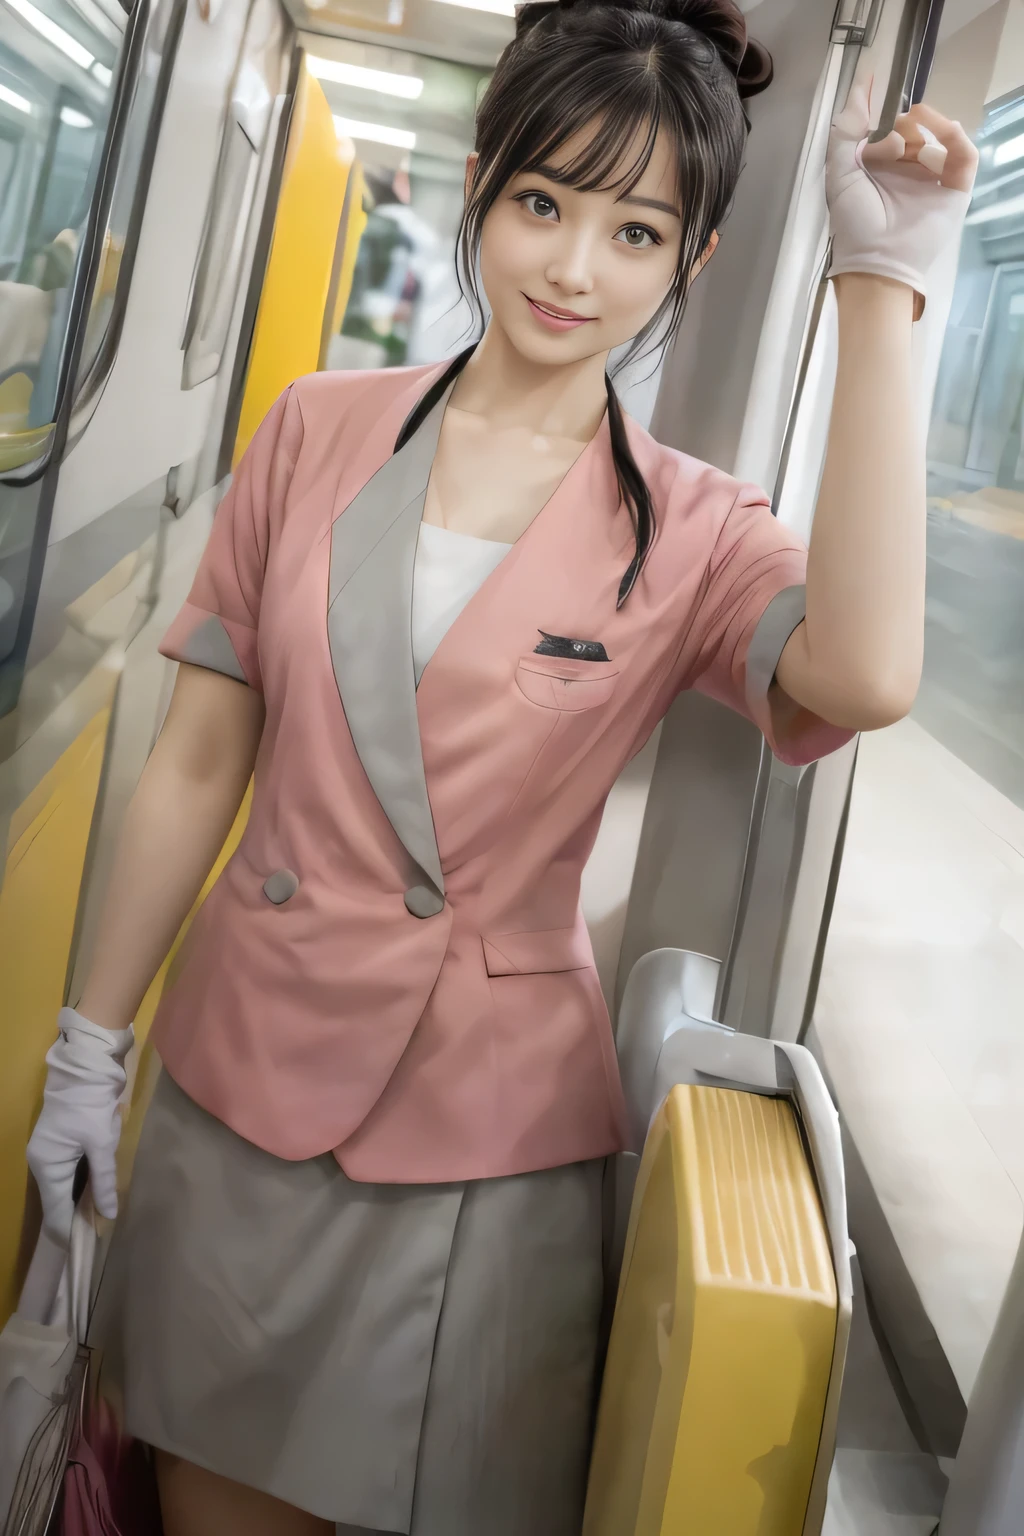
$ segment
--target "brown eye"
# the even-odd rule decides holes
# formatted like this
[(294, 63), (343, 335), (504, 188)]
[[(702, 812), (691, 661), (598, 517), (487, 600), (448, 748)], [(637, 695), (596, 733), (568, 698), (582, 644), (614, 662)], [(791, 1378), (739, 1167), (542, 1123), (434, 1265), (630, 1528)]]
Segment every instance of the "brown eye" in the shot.
[(636, 249), (642, 248), (659, 243), (658, 238), (652, 230), (645, 226), (635, 225), (630, 225), (621, 230), (615, 238)]

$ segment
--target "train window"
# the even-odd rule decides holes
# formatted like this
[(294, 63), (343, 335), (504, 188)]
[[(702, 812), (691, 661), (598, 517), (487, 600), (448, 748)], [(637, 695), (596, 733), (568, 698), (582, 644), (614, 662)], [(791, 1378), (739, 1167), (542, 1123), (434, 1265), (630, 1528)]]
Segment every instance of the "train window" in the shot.
[(171, 4), (150, 11), (142, 36), (133, 42), (139, 53), (132, 67), (131, 128), (123, 135), (119, 146), (97, 270), (75, 383), (76, 414), (72, 426), (73, 435), (82, 428), (82, 413), (90, 410), (113, 363), (145, 205), (146, 184), (154, 153), (162, 108), (185, 11), (185, 0), (172, 0)]
[(982, 156), (974, 199), (966, 224), (949, 325), (945, 335), (928, 444), (929, 584), (927, 662), (916, 716), (933, 735), (1024, 809), (1024, 714), (1020, 684), (1024, 669), (1024, 208), (1024, 93), (1022, 89), (989, 106), (978, 140)]
[(245, 247), (248, 212), (251, 204), (260, 156), (270, 121), (275, 86), (271, 83), (276, 55), (272, 44), (279, 34), (280, 18), (277, 5), (257, 0), (250, 12), (228, 109), (228, 119), (208, 209), (207, 222), (200, 250), (184, 337), (183, 388), (190, 389), (213, 376), (218, 370), (227, 339), (238, 288), (239, 271)]
[(476, 103), (488, 76), (485, 70), (389, 49), (321, 37), (309, 39), (309, 68), (319, 79), (341, 134), (354, 140), (364, 176), (367, 223), (360, 241), (350, 298), (338, 333), (329, 342), (326, 361), (329, 368), (362, 368), (428, 362), (448, 356), (466, 330), (470, 317), (460, 298), (454, 275), (455, 243), (462, 210), (466, 158), (472, 147)]
[(70, 0), (9, 0), (0, 9), (0, 469), (9, 469), (31, 458), (53, 416), (74, 275), (91, 203), (113, 92), (113, 74), (125, 28), (125, 13), (115, 0), (92, 0), (80, 6)]
[[(918, 1296), (966, 1400), (993, 1326), (1021, 1236), (1024, 1169), (1024, 695), (1024, 77), (1019, 8), (994, 6), (940, 40), (926, 101), (971, 128), (982, 156), (956, 266), (937, 277), (918, 336), (924, 368), (936, 379), (927, 444), (927, 597), (924, 678), (911, 719), (861, 740), (848, 829), (813, 1024), (853, 1141)], [(858, 1236), (869, 1286), (870, 1252)]]

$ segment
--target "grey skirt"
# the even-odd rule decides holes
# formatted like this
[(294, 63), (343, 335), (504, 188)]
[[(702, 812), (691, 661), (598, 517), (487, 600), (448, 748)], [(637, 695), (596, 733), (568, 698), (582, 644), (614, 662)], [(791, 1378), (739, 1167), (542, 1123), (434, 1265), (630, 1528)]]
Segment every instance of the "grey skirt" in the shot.
[(590, 1438), (603, 1290), (601, 1161), (461, 1185), (369, 1185), (350, 1182), (330, 1154), (304, 1162), (284, 1162), (243, 1140), (187, 1097), (163, 1072), (145, 1117), (128, 1194), (111, 1243), (94, 1313), (93, 1340), (101, 1348), (106, 1386), (122, 1398), (127, 1429), (143, 1441), (351, 1529), (426, 1536), (580, 1536)]

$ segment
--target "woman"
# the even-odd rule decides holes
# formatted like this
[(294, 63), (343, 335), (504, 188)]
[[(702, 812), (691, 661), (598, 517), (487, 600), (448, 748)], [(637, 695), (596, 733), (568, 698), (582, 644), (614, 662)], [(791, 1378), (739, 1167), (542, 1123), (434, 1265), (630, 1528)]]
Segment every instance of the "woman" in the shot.
[(741, 102), (771, 77), (732, 0), (572, 0), (526, 7), (481, 106), (460, 250), (468, 279), (478, 269), (492, 316), (478, 348), (445, 367), (299, 379), (267, 416), (222, 505), (188, 602), (163, 647), (181, 666), (168, 718), (132, 802), (92, 969), (77, 1011), (64, 1010), (31, 1156), (51, 1231), (66, 1230), (73, 1165), (84, 1148), (100, 1209), (114, 1212), (115, 1107), (133, 1013), (216, 856), (254, 769), (254, 801), (243, 841), (191, 929), (181, 973), (160, 1008), (154, 1038), (165, 1069), (149, 1111), (105, 1283), (131, 1431), (155, 1446), (169, 1536), (376, 1531), (432, 1536), (572, 1536), (581, 1522), (600, 1302), (602, 1161), (624, 1144), (614, 1047), (577, 898), (608, 788), (683, 687), (699, 687), (754, 719), (783, 760), (803, 763), (909, 710), (921, 665), (924, 558), (923, 470), (910, 370), (911, 323), (927, 265), (958, 229), (975, 157), (961, 130), (918, 107), (886, 142), (863, 149), (867, 105), (858, 98), (835, 136), (829, 170), (840, 325), (836, 406), (809, 559), (757, 490), (658, 444), (624, 416), (604, 373), (611, 348), (671, 332), (732, 199), (747, 132)]

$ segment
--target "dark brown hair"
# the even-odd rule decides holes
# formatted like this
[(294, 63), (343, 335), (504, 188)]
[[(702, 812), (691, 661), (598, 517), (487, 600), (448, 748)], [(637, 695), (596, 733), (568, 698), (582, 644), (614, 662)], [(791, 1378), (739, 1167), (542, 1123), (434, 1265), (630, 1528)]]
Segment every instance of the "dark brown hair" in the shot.
[[(566, 143), (589, 126), (596, 130), (578, 154), (560, 168), (557, 179), (582, 191), (612, 187), (625, 195), (635, 186), (648, 166), (658, 132), (669, 134), (677, 157), (683, 231), (676, 273), (662, 306), (634, 341), (624, 362), (641, 355), (656, 337), (666, 344), (679, 324), (685, 307), (689, 273), (728, 212), (741, 168), (748, 123), (741, 101), (769, 85), (773, 69), (767, 52), (747, 39), (744, 16), (734, 0), (532, 0), (517, 11), (515, 38), (503, 52), (477, 112), (476, 148), (479, 156), (459, 236), (459, 275), (463, 291), (482, 315), (476, 265), (484, 218), (514, 175), (550, 166)], [(636, 552), (620, 586), (619, 604), (630, 592), (655, 532), (650, 493), (629, 448), (622, 411), (609, 378), (608, 415), (617, 479), (636, 532)], [(632, 163), (620, 170), (638, 136), (642, 147)]]

